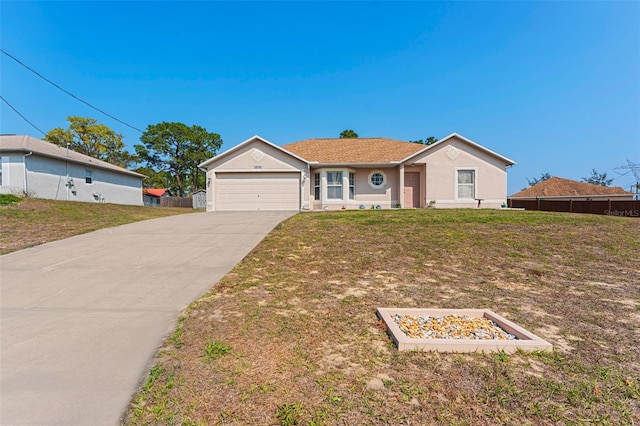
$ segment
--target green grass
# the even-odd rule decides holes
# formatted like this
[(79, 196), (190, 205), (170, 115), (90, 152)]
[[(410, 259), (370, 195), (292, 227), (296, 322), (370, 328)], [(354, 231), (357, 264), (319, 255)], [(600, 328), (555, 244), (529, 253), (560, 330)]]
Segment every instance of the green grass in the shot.
[(11, 194), (0, 194), (0, 206), (8, 205), (14, 203), (21, 201), (21, 198)]
[[(147, 391), (137, 394), (129, 411), (126, 424), (164, 424), (168, 412), (174, 424), (328, 424), (467, 424), (471, 425), (530, 424), (636, 424), (640, 422), (640, 361), (636, 347), (640, 325), (640, 221), (628, 218), (515, 211), (430, 209), (414, 210), (353, 211), (296, 215), (279, 226), (207, 294), (191, 305), (156, 360), (165, 372)], [(447, 308), (483, 307), (493, 310), (554, 344), (553, 352), (449, 354), (397, 351), (376, 318), (376, 306)], [(208, 344), (216, 362), (202, 362)], [(220, 346), (232, 348), (232, 356), (218, 356)], [(378, 388), (368, 386), (376, 378), (383, 384)], [(165, 377), (172, 377), (174, 385), (168, 390)], [(134, 409), (142, 403), (146, 410)]]
[(219, 359), (230, 352), (232, 351), (232, 347), (222, 342), (218, 341), (214, 341), (206, 344), (204, 348), (204, 358), (208, 361), (214, 361)]
[(150, 219), (178, 214), (193, 213), (193, 209), (161, 208), (107, 204), (101, 204), (47, 200), (28, 198), (21, 199), (10, 195), (0, 195), (0, 254), (5, 254), (10, 252), (45, 243), (104, 228)]

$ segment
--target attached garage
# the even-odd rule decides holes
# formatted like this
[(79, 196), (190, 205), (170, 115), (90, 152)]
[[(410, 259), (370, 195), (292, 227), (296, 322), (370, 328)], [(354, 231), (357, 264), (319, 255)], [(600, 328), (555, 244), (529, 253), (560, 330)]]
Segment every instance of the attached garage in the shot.
[(216, 176), (216, 202), (217, 210), (247, 211), (268, 210), (272, 211), (277, 210), (295, 211), (300, 210), (300, 172), (291, 173), (285, 172), (281, 173), (259, 172), (240, 173), (218, 172)]
[(293, 211), (308, 210), (310, 185), (309, 180), (309, 164), (303, 159), (285, 150), (258, 136), (254, 136), (231, 149), (198, 165), (207, 170), (207, 211)]

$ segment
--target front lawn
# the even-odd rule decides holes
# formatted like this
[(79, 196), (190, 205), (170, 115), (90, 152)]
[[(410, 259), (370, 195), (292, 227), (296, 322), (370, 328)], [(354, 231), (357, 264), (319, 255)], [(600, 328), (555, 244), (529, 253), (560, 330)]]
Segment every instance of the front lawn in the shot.
[[(278, 227), (205, 296), (190, 306), (162, 347), (147, 380), (130, 405), (126, 421), (128, 425), (155, 424), (202, 425), (225, 424), (267, 425), (452, 424), (488, 425), (509, 424), (638, 424), (640, 420), (640, 284), (640, 220), (600, 216), (489, 210), (428, 210), (352, 211), (296, 215)], [(396, 351), (375, 314), (376, 307), (489, 308), (554, 344), (554, 352), (447, 354)]]
[(194, 209), (178, 208), (156, 208), (152, 207), (50, 200), (31, 198), (21, 198), (11, 195), (0, 195), (0, 255), (45, 243), (66, 238), (100, 229), (145, 220), (178, 214), (193, 213)]

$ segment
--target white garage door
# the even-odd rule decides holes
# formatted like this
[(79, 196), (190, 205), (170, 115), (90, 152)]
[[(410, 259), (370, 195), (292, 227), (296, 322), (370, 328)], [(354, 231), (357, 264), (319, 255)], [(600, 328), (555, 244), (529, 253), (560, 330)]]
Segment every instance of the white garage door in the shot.
[(216, 210), (300, 210), (300, 173), (267, 173), (257, 172), (255, 173), (216, 173)]

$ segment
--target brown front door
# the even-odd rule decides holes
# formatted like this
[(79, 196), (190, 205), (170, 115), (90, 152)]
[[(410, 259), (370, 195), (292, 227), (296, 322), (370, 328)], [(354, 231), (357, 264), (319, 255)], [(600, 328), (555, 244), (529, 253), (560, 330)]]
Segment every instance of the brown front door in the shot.
[(407, 172), (404, 176), (404, 208), (416, 208), (420, 207), (420, 172)]

